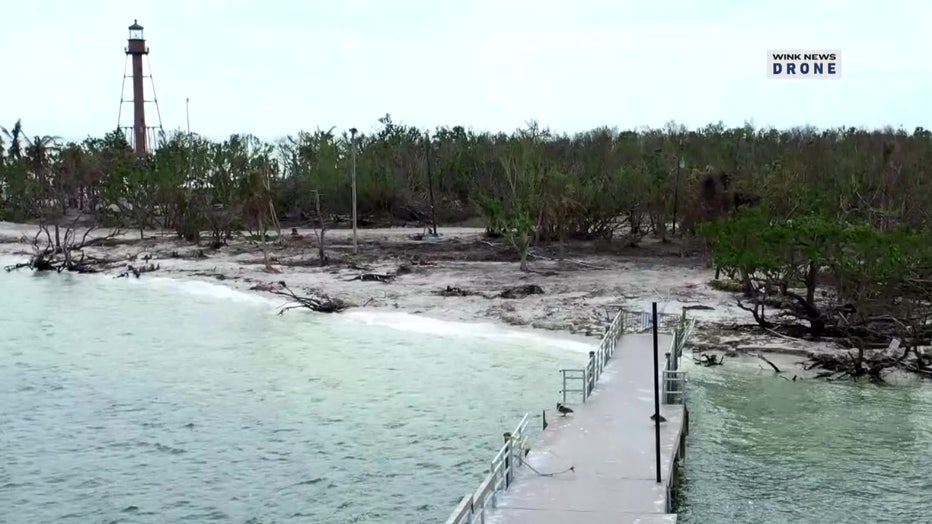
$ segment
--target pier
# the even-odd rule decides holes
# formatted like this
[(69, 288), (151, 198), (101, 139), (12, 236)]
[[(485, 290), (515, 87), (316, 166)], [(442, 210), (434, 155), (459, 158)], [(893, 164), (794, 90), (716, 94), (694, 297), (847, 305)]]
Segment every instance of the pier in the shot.
[(688, 431), (685, 372), (679, 370), (680, 357), (693, 324), (682, 315), (658, 315), (658, 363), (662, 422), (659, 435), (660, 465), (658, 482), (655, 423), (651, 418), (655, 411), (652, 318), (650, 313), (620, 311), (583, 368), (560, 370), (564, 387), (558, 400), (575, 411), (562, 417), (553, 408), (543, 411), (544, 430), (532, 440), (527, 438), (527, 415), (510, 434), (510, 438), (491, 462), (489, 474), (476, 491), (464, 497), (446, 524), (603, 523), (675, 523), (678, 517), (673, 513), (671, 492), (675, 486), (677, 462), (685, 457), (685, 442)]

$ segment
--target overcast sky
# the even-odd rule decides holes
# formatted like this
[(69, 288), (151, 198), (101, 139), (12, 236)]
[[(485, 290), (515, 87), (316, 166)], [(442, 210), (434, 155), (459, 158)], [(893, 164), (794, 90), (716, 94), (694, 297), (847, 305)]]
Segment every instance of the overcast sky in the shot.
[[(480, 130), (511, 131), (533, 118), (555, 130), (571, 132), (606, 125), (621, 127), (660, 126), (672, 119), (693, 128), (721, 120), (724, 124), (854, 126), (928, 126), (932, 96), (932, 62), (926, 54), (932, 47), (932, 1), (889, 0), (881, 3), (838, 0), (648, 0), (305, 0), (88, 0), (5, 1), (0, 16), (0, 48), (3, 52), (0, 88), (0, 125), (8, 127), (21, 117), (28, 133), (75, 138), (100, 134), (117, 127), (128, 27), (136, 19), (144, 26), (162, 123), (167, 130), (185, 128), (185, 98), (190, 98), (191, 130), (216, 138), (245, 131), (267, 139), (321, 127), (375, 129), (379, 117), (389, 112), (396, 122), (419, 126), (462, 125)], [(767, 49), (842, 49), (843, 78), (834, 80), (773, 80), (766, 77)], [(129, 125), (129, 104), (124, 106), (123, 123)]]

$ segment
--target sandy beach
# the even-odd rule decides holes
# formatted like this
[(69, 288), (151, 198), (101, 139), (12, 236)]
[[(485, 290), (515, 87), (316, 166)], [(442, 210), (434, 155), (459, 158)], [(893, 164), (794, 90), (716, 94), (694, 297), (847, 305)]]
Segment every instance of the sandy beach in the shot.
[[(811, 351), (825, 350), (820, 345), (777, 337), (751, 336), (728, 327), (752, 322), (747, 313), (737, 308), (732, 294), (709, 287), (715, 275), (698, 256), (683, 257), (681, 247), (650, 240), (635, 248), (595, 246), (581, 242), (566, 246), (562, 263), (556, 248), (532, 251), (531, 272), (521, 272), (512, 250), (503, 239), (486, 239), (481, 228), (441, 227), (437, 238), (425, 236), (420, 228), (362, 229), (358, 231), (359, 254), (352, 253), (352, 230), (327, 230), (326, 244), (330, 265), (319, 267), (316, 238), (312, 229), (284, 230), (285, 242), (267, 244), (273, 270), (266, 270), (260, 243), (243, 237), (234, 238), (218, 250), (181, 241), (169, 232), (146, 231), (142, 240), (138, 231), (124, 232), (100, 245), (84, 249), (87, 255), (111, 261), (104, 271), (115, 276), (125, 271), (127, 265), (157, 265), (158, 271), (141, 275), (208, 281), (248, 292), (270, 295), (268, 290), (283, 281), (298, 294), (319, 292), (346, 301), (356, 307), (396, 310), (440, 319), (468, 322), (495, 322), (523, 328), (549, 330), (556, 336), (589, 336), (594, 344), (618, 307), (648, 311), (655, 300), (661, 312), (678, 313), (685, 309), (699, 324), (693, 346), (706, 349), (777, 354), (781, 365), (796, 365)], [(0, 222), (0, 256), (27, 261), (32, 253), (32, 240), (37, 230), (36, 225)], [(536, 284), (543, 293), (506, 299), (498, 295), (511, 287)], [(362, 280), (362, 274), (395, 275), (389, 282)], [(91, 236), (108, 234), (106, 230), (96, 230)]]

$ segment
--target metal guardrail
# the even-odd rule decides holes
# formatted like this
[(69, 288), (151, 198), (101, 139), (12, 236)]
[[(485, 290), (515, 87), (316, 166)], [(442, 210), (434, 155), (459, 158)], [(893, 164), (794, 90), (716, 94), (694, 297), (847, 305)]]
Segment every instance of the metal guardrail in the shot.
[[(589, 351), (589, 360), (584, 368), (560, 369), (562, 385), (560, 392), (563, 404), (567, 402), (567, 393), (581, 393), (581, 401), (585, 404), (606, 366), (608, 361), (614, 354), (619, 336), (625, 333), (639, 333), (652, 329), (652, 314), (648, 312), (638, 312), (621, 309), (614, 318), (602, 339), (596, 351)], [(674, 344), (678, 346), (680, 353), (685, 342), (685, 332), (681, 330), (685, 322), (685, 310), (683, 315), (663, 313), (658, 313), (658, 327), (660, 333), (674, 334)], [(577, 387), (568, 388), (568, 383), (574, 385), (578, 383)]]
[[(562, 389), (561, 387), (562, 402), (567, 402), (567, 393), (581, 393), (582, 402), (585, 403), (602, 374), (609, 360), (614, 354), (619, 336), (626, 331), (626, 318), (632, 314), (622, 309), (615, 316), (607, 329), (595, 351), (589, 351), (589, 358), (585, 367), (581, 369), (561, 369)], [(568, 389), (567, 382), (579, 382), (579, 389)]]
[(514, 478), (515, 469), (523, 464), (523, 457), (517, 456), (525, 452), (522, 443), (525, 438), (529, 415), (525, 414), (514, 430), (506, 439), (504, 444), (491, 462), (489, 473), (480, 484), (476, 491), (463, 497), (451, 516), (447, 519), (446, 524), (484, 524), (486, 520), (486, 513), (489, 506), (494, 508), (497, 501), (498, 494), (505, 491), (510, 485)]
[(694, 321), (685, 319), (685, 310), (679, 323), (673, 331), (673, 338), (662, 374), (662, 396), (664, 404), (686, 404), (686, 371), (679, 370), (679, 365), (686, 342), (694, 327)]
[[(622, 310), (621, 312), (624, 329), (623, 333), (639, 333), (650, 330), (653, 326), (651, 312), (638, 312), (626, 310)], [(658, 313), (659, 332), (667, 334), (674, 333), (677, 328), (685, 317), (684, 315), (667, 313)]]

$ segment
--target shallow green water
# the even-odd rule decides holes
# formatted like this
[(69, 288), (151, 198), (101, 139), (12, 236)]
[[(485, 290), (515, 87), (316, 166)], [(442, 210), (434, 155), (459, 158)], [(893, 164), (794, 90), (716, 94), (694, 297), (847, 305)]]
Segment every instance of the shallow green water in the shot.
[(770, 371), (757, 371), (757, 366), (730, 363), (718, 368), (690, 368), (690, 428), (688, 456), (684, 465), (680, 522), (692, 524), (719, 523), (909, 523), (932, 522), (932, 388), (929, 384), (886, 387), (866, 383), (807, 381), (790, 382), (776, 377)]
[(557, 396), (559, 367), (583, 362), (589, 345), (546, 340), (486, 326), (446, 323), (400, 314), (356, 312), (336, 317), (294, 312), (277, 317), (268, 301), (215, 286), (150, 278), (129, 281), (90, 276), (21, 274), (0, 274), (0, 521), (13, 523), (87, 522), (435, 522), (444, 520), (463, 494), (476, 488), (502, 438), (526, 410), (536, 413)]

